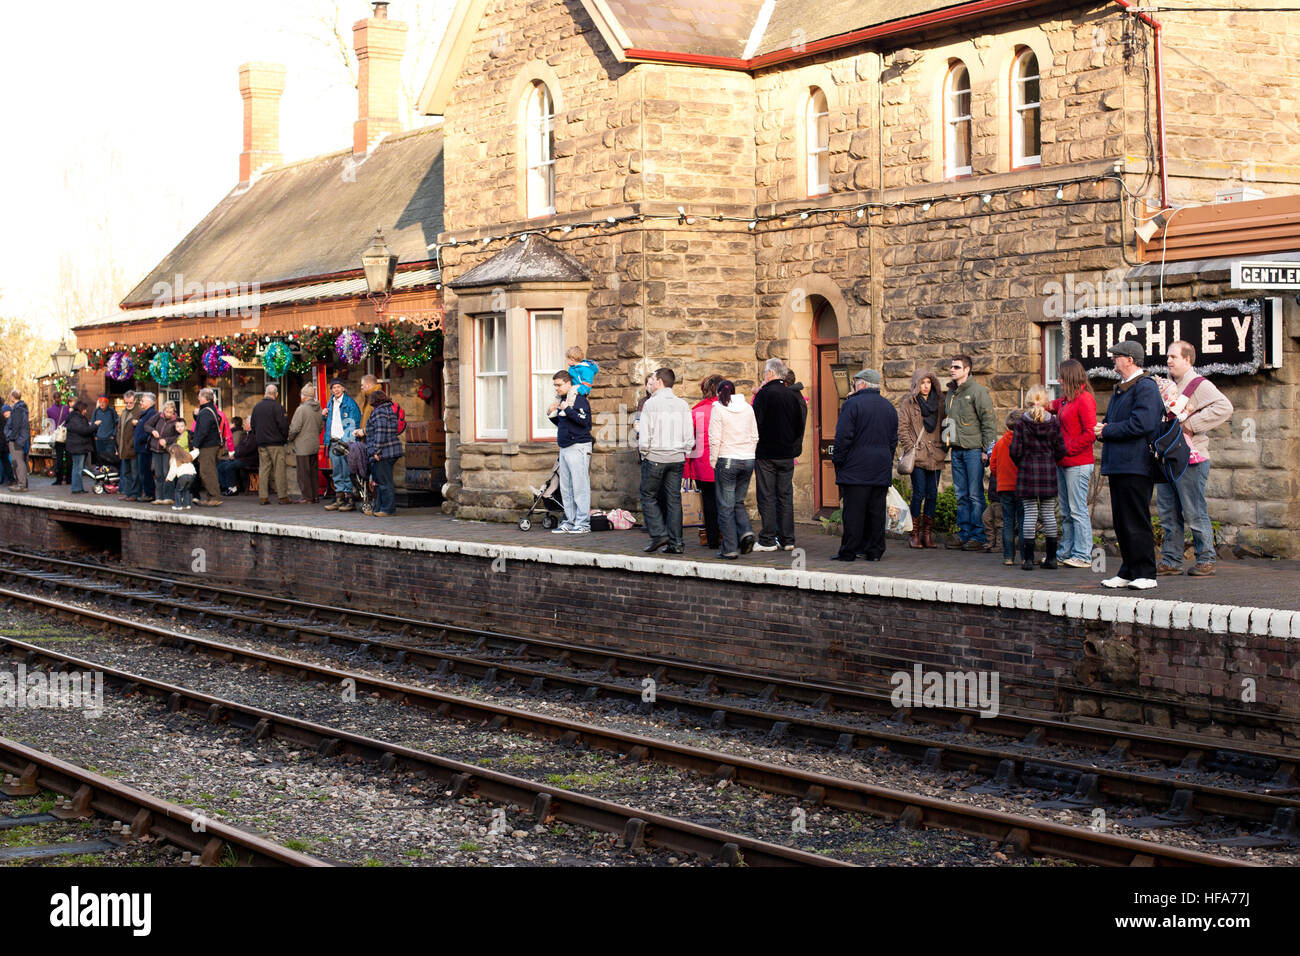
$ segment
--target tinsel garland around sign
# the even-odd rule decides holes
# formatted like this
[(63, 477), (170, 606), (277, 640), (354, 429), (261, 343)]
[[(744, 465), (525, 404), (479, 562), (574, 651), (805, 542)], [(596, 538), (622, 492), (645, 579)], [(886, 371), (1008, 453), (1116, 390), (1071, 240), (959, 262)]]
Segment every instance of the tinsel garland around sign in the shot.
[(283, 377), (289, 368), (293, 360), (292, 350), (283, 342), (275, 341), (266, 346), (262, 359), (263, 367), (269, 377), (277, 379)]
[(121, 351), (112, 353), (105, 366), (107, 376), (115, 381), (125, 381), (132, 378), (135, 372), (135, 362), (128, 353)]

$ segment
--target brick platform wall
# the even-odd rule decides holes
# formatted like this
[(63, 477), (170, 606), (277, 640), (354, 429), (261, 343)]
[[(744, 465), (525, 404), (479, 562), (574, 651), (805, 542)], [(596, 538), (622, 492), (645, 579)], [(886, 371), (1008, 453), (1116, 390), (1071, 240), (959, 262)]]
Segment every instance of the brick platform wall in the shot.
[[(1187, 611), (1173, 610), (1174, 627), (1155, 627), (960, 600), (944, 601), (848, 594), (811, 586), (790, 587), (596, 566), (598, 555), (579, 563), (551, 563), (515, 557), (525, 549), (504, 548), (467, 553), (421, 550), (409, 547), (343, 543), (283, 532), (262, 534), (159, 516), (132, 522), (120, 532), (123, 562), (129, 567), (175, 575), (190, 575), (195, 549), (203, 548), (207, 579), (317, 601), (719, 665), (795, 678), (887, 688), (888, 674), (919, 662), (928, 670), (991, 670), (1000, 673), (1003, 706), (1072, 710), (1084, 715), (1225, 735), (1231, 733), (1271, 745), (1300, 745), (1300, 736), (1278, 730), (1269, 714), (1300, 715), (1300, 649), (1291, 638), (1249, 633), (1256, 611), (1221, 633), (1187, 626)], [(30, 548), (59, 549), (86, 543), (48, 510), (0, 503), (7, 542)], [(1057, 680), (1177, 699), (1191, 708), (1077, 697), (1054, 686)], [(1258, 713), (1230, 728), (1210, 721), (1206, 705)], [(1240, 702), (1245, 677), (1254, 679), (1257, 705)]]

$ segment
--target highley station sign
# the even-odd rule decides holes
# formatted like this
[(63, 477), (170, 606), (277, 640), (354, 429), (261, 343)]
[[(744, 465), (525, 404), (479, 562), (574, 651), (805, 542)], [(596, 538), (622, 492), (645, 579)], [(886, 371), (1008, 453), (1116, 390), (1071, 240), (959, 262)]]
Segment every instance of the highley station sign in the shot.
[(1167, 373), (1165, 356), (1173, 341), (1188, 341), (1196, 350), (1196, 367), (1200, 372), (1231, 375), (1252, 374), (1262, 368), (1277, 367), (1281, 360), (1281, 302), (1277, 299), (1254, 298), (1215, 301), (1167, 303), (1161, 306), (1134, 306), (1124, 309), (1102, 309), (1082, 310), (1066, 314), (1062, 320), (1066, 357), (1079, 360), (1090, 376), (1115, 378), (1109, 347), (1120, 341), (1131, 340), (1143, 346), (1146, 357), (1144, 369), (1158, 373)]

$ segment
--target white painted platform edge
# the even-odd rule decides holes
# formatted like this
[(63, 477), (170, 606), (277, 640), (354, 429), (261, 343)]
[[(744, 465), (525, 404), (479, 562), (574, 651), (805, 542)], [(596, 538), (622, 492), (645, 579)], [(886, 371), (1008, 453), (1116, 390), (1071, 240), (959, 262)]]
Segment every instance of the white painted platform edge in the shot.
[(341, 530), (223, 518), (211, 510), (181, 515), (166, 510), (144, 511), (115, 505), (64, 501), (0, 492), (0, 502), (26, 507), (140, 521), (206, 526), (230, 532), (290, 537), (352, 545), (555, 565), (597, 568), (849, 594), (1009, 608), (1020, 607), (1075, 620), (1120, 621), (1162, 627), (1209, 629), (1213, 632), (1300, 639), (1300, 612), (1263, 608), (1167, 601), (1116, 594), (1084, 595), (1062, 592), (875, 576), (670, 560), (638, 554), (613, 554), (419, 537), (404, 537), (395, 532)]

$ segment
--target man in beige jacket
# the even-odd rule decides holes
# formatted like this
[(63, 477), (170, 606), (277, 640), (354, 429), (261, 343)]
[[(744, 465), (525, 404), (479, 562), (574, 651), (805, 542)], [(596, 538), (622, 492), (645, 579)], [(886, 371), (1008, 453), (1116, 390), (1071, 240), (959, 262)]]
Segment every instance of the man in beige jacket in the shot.
[(1192, 530), (1196, 564), (1187, 573), (1191, 576), (1209, 576), (1215, 573), (1216, 556), (1213, 531), (1206, 501), (1206, 490), (1210, 466), (1208, 432), (1228, 420), (1234, 409), (1229, 399), (1208, 379), (1198, 374), (1193, 364), (1196, 357), (1194, 346), (1184, 341), (1176, 341), (1170, 345), (1167, 356), (1170, 380), (1177, 397), (1186, 396), (1182, 425), (1191, 452), (1189, 465), (1176, 484), (1160, 483), (1156, 486), (1157, 509), (1163, 532), (1163, 542), (1157, 571), (1159, 575), (1182, 574), (1184, 550), (1184, 525)]

